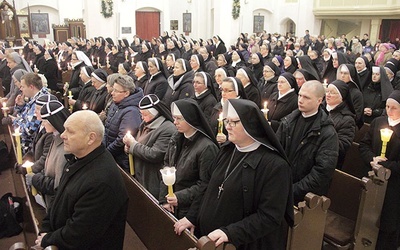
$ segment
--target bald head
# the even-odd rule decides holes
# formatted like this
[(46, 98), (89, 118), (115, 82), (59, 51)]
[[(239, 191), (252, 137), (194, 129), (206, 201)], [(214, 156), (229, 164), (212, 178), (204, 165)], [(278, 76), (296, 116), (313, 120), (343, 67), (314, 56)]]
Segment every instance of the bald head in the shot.
[(309, 89), (319, 98), (323, 98), (325, 95), (325, 90), (323, 86), (320, 81), (314, 80), (310, 80), (312, 81), (307, 81), (303, 84), (302, 88), (303, 87), (311, 88)]
[(74, 154), (76, 157), (81, 158), (87, 155), (101, 145), (104, 135), (104, 127), (99, 117), (95, 112), (88, 110), (82, 110), (74, 113), (68, 118), (64, 124), (65, 130), (61, 135), (61, 137), (64, 141), (64, 149), (68, 152)]

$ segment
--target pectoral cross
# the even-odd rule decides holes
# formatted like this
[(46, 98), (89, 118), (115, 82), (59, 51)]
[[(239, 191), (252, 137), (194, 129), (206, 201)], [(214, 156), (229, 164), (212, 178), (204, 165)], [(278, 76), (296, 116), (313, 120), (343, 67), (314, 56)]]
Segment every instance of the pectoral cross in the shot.
[(217, 199), (219, 199), (221, 194), (224, 189), (223, 187), (223, 183), (217, 188), (219, 189), (217, 197)]

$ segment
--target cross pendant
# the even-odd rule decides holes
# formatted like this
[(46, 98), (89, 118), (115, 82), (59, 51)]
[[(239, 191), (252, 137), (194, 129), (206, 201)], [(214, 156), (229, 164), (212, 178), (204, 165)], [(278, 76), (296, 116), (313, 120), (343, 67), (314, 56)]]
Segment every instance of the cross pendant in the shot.
[(218, 188), (219, 189), (217, 199), (219, 199), (222, 192), (224, 190), (223, 185), (222, 183)]

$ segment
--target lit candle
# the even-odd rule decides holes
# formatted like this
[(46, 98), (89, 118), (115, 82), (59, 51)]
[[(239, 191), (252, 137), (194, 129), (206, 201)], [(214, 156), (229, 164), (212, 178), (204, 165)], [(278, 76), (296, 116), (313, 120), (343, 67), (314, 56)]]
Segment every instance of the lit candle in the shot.
[(267, 104), (268, 104), (265, 100), (264, 105), (264, 109), (263, 107), (262, 111), (266, 120), (268, 121), (268, 113), (269, 109), (267, 108)]
[[(34, 163), (27, 160), (27, 161), (21, 166), (25, 168), (28, 174), (31, 173), (32, 173), (32, 167), (34, 164)], [(35, 187), (33, 186), (31, 186), (31, 191), (33, 196), (36, 196), (37, 195), (37, 191)]]
[(30, 60), (30, 64), (31, 68), (33, 64), (32, 61), (33, 60)]
[(59, 62), (58, 65), (58, 69), (61, 70), (61, 67)]
[(218, 124), (218, 135), (223, 135), (223, 116), (222, 111), (219, 115)]
[[(71, 100), (73, 98), (72, 93), (72, 91), (68, 91), (68, 98)], [(73, 106), (74, 105), (70, 105), (69, 108), (69, 109), (72, 114)]]
[(98, 56), (97, 59), (98, 64), (100, 64), (100, 58)]
[(84, 103), (82, 107), (83, 110), (87, 110), (88, 108), (86, 103)]
[(34, 66), (34, 71), (37, 71), (37, 68), (35, 63)]
[(164, 184), (168, 186), (168, 195), (169, 197), (173, 197), (174, 196), (173, 189), (173, 183), (174, 185), (176, 178), (176, 174), (175, 176), (176, 171), (175, 167), (164, 167), (164, 168), (160, 170)]
[(109, 57), (107, 55), (106, 59), (106, 63), (109, 64)]
[[(128, 155), (129, 161), (130, 173), (133, 177), (135, 173), (134, 169), (134, 165), (133, 156), (130, 152)], [(130, 131), (128, 131), (127, 134), (131, 135)]]
[(2, 108), (4, 116), (5, 117), (7, 117), (9, 108), (6, 106), (6, 102), (3, 102)]
[(326, 90), (327, 86), (328, 88), (327, 79), (324, 79), (323, 86)]
[(129, 54), (128, 50), (125, 50), (125, 58), (127, 62), (128, 60), (128, 52)]
[(381, 156), (381, 157), (385, 157), (386, 150), (387, 144), (389, 141), (392, 135), (393, 131), (387, 128), (383, 129), (380, 130), (380, 131), (382, 143)]
[(13, 135), (15, 136), (16, 145), (17, 157), (17, 162), (18, 164), (22, 164), (22, 156), (21, 139), (21, 134), (19, 130), (20, 130), (18, 126), (17, 129), (16, 127)]
[(92, 62), (94, 62), (94, 56), (93, 55), (91, 56)]
[(132, 65), (134, 65), (134, 57), (132, 57), (131, 62)]
[(165, 58), (163, 57), (165, 56), (162, 56), (162, 60), (163, 62)]

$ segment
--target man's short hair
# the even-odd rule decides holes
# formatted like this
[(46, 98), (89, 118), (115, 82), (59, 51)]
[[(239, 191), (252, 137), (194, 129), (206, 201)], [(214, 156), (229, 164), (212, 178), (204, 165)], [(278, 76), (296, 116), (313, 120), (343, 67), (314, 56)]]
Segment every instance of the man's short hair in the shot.
[(26, 74), (21, 77), (21, 81), (24, 80), (25, 80), (25, 84), (28, 86), (33, 86), (37, 89), (39, 90), (42, 89), (43, 85), (41, 78), (37, 73), (33, 73), (31, 72)]
[(313, 89), (313, 93), (319, 98), (323, 98), (325, 95), (325, 89), (321, 83), (322, 82), (320, 82), (316, 80), (310, 80), (305, 82), (302, 87), (306, 86), (307, 87), (312, 87)]

